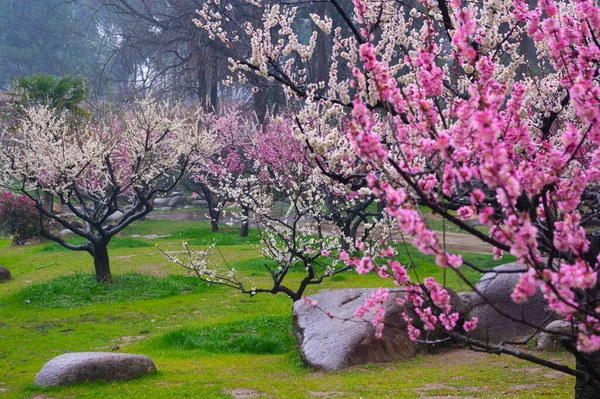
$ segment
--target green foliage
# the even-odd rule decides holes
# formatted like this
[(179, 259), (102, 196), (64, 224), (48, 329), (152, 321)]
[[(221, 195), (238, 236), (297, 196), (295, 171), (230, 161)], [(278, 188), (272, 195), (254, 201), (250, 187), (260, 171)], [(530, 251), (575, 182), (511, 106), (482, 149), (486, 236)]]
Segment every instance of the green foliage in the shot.
[(199, 227), (195, 227), (179, 230), (172, 233), (172, 238), (182, 238), (187, 240), (190, 245), (210, 245), (214, 241), (219, 245), (234, 245), (250, 243), (260, 243), (260, 237), (256, 229), (250, 229), (247, 237), (239, 237), (239, 227), (235, 228), (223, 228), (218, 232), (211, 232), (209, 225)]
[(221, 227), (219, 232), (212, 232), (210, 223), (206, 222), (169, 220), (147, 219), (145, 220), (137, 221), (124, 229), (120, 235), (147, 235), (168, 236), (157, 239), (162, 241), (175, 239), (179, 240), (186, 239), (190, 245), (211, 245), (214, 239), (218, 246), (252, 244), (260, 243), (260, 237), (257, 230), (251, 228), (247, 237), (239, 237), (239, 226), (231, 227)]
[[(13, 272), (13, 279), (0, 285), (0, 339), (7, 344), (0, 347), (0, 394), (3, 399), (18, 399), (39, 397), (104, 399), (115, 398), (165, 399), (178, 398), (231, 398), (230, 391), (237, 389), (251, 389), (271, 398), (306, 399), (313, 391), (315, 396), (343, 398), (416, 398), (435, 395), (510, 399), (543, 397), (572, 398), (573, 377), (548, 373), (547, 369), (511, 357), (486, 355), (464, 350), (456, 350), (423, 356), (408, 361), (355, 367), (339, 372), (316, 372), (301, 365), (290, 334), (290, 300), (285, 296), (259, 295), (251, 297), (214, 286), (208, 288), (194, 277), (183, 277), (181, 269), (165, 261), (159, 252), (151, 248), (115, 248), (110, 255), (113, 267), (121, 272), (178, 274), (164, 278), (178, 287), (179, 294), (130, 301), (128, 296), (136, 295), (144, 285), (136, 280), (117, 303), (110, 297), (121, 293), (113, 292), (97, 302), (90, 302), (84, 306), (39, 307), (35, 298), (27, 305), (21, 291), (86, 268), (90, 256), (83, 252), (40, 252), (41, 245), (8, 247), (8, 239), (0, 242), (0, 262)], [(110, 383), (84, 383), (66, 387), (42, 388), (31, 385), (35, 375), (49, 359), (66, 352), (111, 351), (123, 353), (140, 353), (151, 357), (159, 368), (159, 374), (137, 379)], [(215, 350), (207, 345), (188, 350), (164, 338), (172, 331), (191, 330), (190, 336), (201, 330), (205, 336), (224, 336), (230, 341), (245, 331), (235, 332), (238, 324), (256, 331), (255, 337), (272, 337), (286, 348), (284, 352), (265, 353), (278, 345), (250, 344), (252, 337), (235, 346), (246, 350), (231, 353), (228, 348)], [(263, 270), (259, 252), (252, 246), (246, 244), (220, 247), (225, 259), (246, 275)], [(384, 280), (372, 273), (365, 275), (347, 272), (326, 281), (324, 285), (310, 287), (309, 295), (323, 289), (392, 286), (391, 279)], [(198, 222), (148, 220), (133, 223), (130, 234), (166, 234), (192, 226)], [(574, 366), (572, 355), (562, 352), (539, 355)], [(161, 240), (161, 246), (181, 251), (181, 239), (169, 237)], [(258, 285), (268, 283), (272, 277), (263, 272), (250, 278)], [(282, 321), (262, 326), (258, 319), (266, 315)], [(292, 272), (289, 277), (300, 279), (302, 272)], [(91, 275), (86, 275), (86, 284), (95, 284)], [(434, 267), (437, 279), (444, 270)], [(68, 287), (56, 287), (57, 296)], [(490, 261), (491, 255), (481, 257), (482, 262)], [(424, 263), (418, 263), (423, 271), (429, 267)], [(215, 255), (214, 262), (222, 262), (220, 256)], [(122, 275), (114, 275), (117, 284)]]
[(229, 266), (235, 269), (239, 272), (252, 276), (269, 275), (268, 267), (272, 269), (277, 267), (277, 263), (271, 260), (267, 259), (263, 257), (254, 258), (233, 262)]
[(154, 298), (163, 298), (179, 294), (183, 292), (200, 292), (207, 289), (207, 285), (194, 277), (190, 277), (174, 275), (163, 278), (158, 278), (136, 273), (130, 273), (113, 276), (113, 283), (109, 284), (97, 283), (93, 274), (76, 273), (71, 275), (62, 276), (26, 287), (18, 291), (13, 295), (13, 299), (18, 302), (29, 301), (29, 306), (39, 308), (68, 308), (96, 303), (109, 303)]
[(161, 337), (161, 344), (167, 347), (189, 350), (197, 350), (215, 353), (238, 353), (261, 354), (281, 354), (289, 352), (294, 344), (294, 340), (291, 330), (291, 321), (289, 317), (275, 316), (261, 316), (256, 318), (243, 320), (233, 323), (221, 324), (216, 326), (196, 329), (183, 329), (172, 331)]
[[(124, 248), (134, 248), (153, 247), (154, 245), (146, 240), (130, 237), (117, 237), (112, 238), (108, 246), (109, 249)], [(71, 251), (56, 243), (47, 243), (39, 248), (39, 252), (66, 252)], [(73, 236), (65, 239), (65, 241), (75, 245), (85, 244), (87, 241), (85, 238), (77, 236)]]
[(0, 195), (0, 233), (8, 234), (12, 236), (14, 245), (23, 245), (29, 239), (39, 236), (39, 220), (38, 211), (34, 202), (24, 195), (16, 195), (10, 192), (5, 192)]
[(84, 109), (79, 107), (79, 103), (84, 100), (88, 93), (88, 91), (83, 78), (71, 76), (57, 76), (46, 74), (32, 74), (32, 75), (16, 77), (14, 84), (17, 93), (20, 97), (19, 102), (24, 105), (39, 104), (47, 106), (60, 111), (67, 110), (77, 117), (89, 117), (89, 113)]

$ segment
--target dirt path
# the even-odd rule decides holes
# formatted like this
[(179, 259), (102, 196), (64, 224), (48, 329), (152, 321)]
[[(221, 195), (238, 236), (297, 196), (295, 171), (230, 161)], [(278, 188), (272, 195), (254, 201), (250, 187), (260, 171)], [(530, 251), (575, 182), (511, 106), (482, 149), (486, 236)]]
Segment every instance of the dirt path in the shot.
[[(492, 246), (482, 241), (475, 237), (468, 234), (462, 234), (454, 232), (446, 232), (445, 236), (446, 248), (451, 251), (475, 253), (488, 254), (492, 254)], [(146, 217), (152, 219), (160, 219), (188, 221), (207, 221), (209, 218), (206, 211), (198, 210), (199, 211), (163, 212), (153, 212)], [(442, 231), (435, 231), (436, 236), (441, 240), (443, 235)], [(400, 234), (394, 234), (394, 239), (401, 240)], [(237, 221), (233, 220), (234, 224)]]

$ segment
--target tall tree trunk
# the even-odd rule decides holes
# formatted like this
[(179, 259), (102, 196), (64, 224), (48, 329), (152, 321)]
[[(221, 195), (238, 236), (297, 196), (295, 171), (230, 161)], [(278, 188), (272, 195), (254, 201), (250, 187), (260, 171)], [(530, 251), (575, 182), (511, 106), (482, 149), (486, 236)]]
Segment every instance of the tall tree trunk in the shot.
[[(575, 399), (600, 399), (600, 383), (591, 381), (589, 382), (582, 378), (577, 376), (575, 387)], [(591, 354), (584, 354), (584, 356), (592, 367), (598, 372), (600, 372), (600, 350)], [(576, 361), (576, 367), (578, 371), (590, 372), (580, 361)]]
[(94, 259), (94, 264), (97, 282), (101, 282), (112, 283), (112, 275), (110, 269), (109, 259), (107, 247), (107, 243), (94, 244), (94, 250), (92, 255)]
[(205, 199), (207, 203), (208, 211), (211, 224), (211, 232), (218, 232), (219, 228), (218, 224), (220, 217), (220, 210), (216, 210), (216, 205), (213, 197), (211, 189), (206, 184), (200, 183), (200, 188)]
[(54, 214), (54, 210), (53, 208), (54, 204), (53, 197), (52, 193), (51, 193), (44, 191), (43, 193), (43, 197), (44, 207), (50, 214)]
[(211, 79), (211, 85), (210, 96), (211, 106), (216, 113), (218, 110), (218, 59), (215, 57), (213, 60), (213, 69)]
[[(197, 84), (197, 94), (201, 105), (204, 109), (206, 107), (207, 93), (207, 89), (206, 74), (205, 67), (201, 65), (197, 65), (197, 72), (196, 76)], [(200, 57), (197, 58), (200, 60)]]
[(259, 123), (263, 123), (265, 121), (267, 110), (268, 96), (267, 87), (264, 87), (254, 93), (253, 96), (254, 106), (255, 112)]

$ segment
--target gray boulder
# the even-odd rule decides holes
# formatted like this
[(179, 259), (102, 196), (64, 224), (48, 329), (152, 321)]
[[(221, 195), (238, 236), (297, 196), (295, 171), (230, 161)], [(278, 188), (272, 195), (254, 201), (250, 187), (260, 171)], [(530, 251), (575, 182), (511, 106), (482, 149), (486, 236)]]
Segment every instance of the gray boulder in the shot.
[(81, 352), (77, 353), (68, 353), (54, 358), (45, 364), (35, 378), (34, 384), (40, 386), (57, 386), (68, 385), (88, 381), (102, 380), (107, 381), (125, 380), (135, 378), (156, 371), (156, 367), (152, 360), (146, 356), (129, 354), (97, 352)]
[(9, 270), (5, 267), (1, 265), (0, 266), (0, 281), (10, 280), (11, 278), (11, 274)]
[[(323, 292), (309, 297), (309, 300), (317, 300), (321, 309), (307, 305), (302, 301), (295, 301), (293, 308), (293, 330), (300, 349), (300, 355), (307, 364), (316, 368), (328, 370), (339, 370), (350, 366), (375, 362), (387, 362), (414, 358), (421, 350), (420, 344), (410, 340), (407, 333), (406, 324), (401, 316), (402, 309), (392, 300), (387, 307), (382, 338), (375, 338), (375, 327), (370, 323), (368, 314), (363, 321), (354, 316), (357, 307), (364, 304), (364, 300), (372, 295), (373, 289), (342, 289)], [(329, 312), (336, 317), (330, 318), (325, 312)]]
[[(512, 273), (486, 273), (476, 285), (477, 290), (487, 299), (488, 303), (476, 293), (467, 294), (461, 294), (468, 310), (468, 318), (478, 317), (478, 327), (469, 334), (472, 338), (493, 344), (518, 341), (532, 337), (539, 328), (543, 328), (549, 323), (554, 320), (553, 313), (547, 311), (543, 295), (540, 289), (523, 304), (516, 304), (511, 298), (511, 294), (520, 278), (520, 271), (526, 271), (526, 266), (518, 262), (514, 262), (496, 267), (495, 271), (508, 271)], [(490, 305), (492, 304), (508, 317), (503, 316)], [(525, 325), (517, 320), (525, 320), (533, 326)]]
[(123, 216), (123, 212), (122, 212), (118, 210), (112, 214), (107, 217), (106, 222), (107, 222), (111, 223), (116, 222)]
[(60, 231), (59, 234), (62, 237), (69, 235), (75, 234), (70, 230), (68, 229), (64, 229)]
[(205, 200), (192, 200), (190, 202), (192, 206), (199, 207), (203, 208), (208, 206), (208, 202)]
[(165, 206), (169, 203), (170, 199), (171, 198), (155, 198), (153, 202), (154, 206), (161, 207), (161, 206)]
[(555, 320), (546, 326), (545, 331), (540, 333), (537, 340), (537, 349), (541, 351), (546, 350), (554, 350), (562, 347), (560, 341), (561, 336), (568, 336), (574, 334), (573, 324), (571, 322), (564, 320)]
[(168, 203), (168, 206), (171, 207), (175, 208), (176, 207), (182, 206), (186, 201), (185, 197), (181, 196), (177, 196), (171, 198)]
[(183, 192), (182, 192), (175, 191), (170, 193), (170, 197), (173, 198), (183, 196)]
[[(396, 302), (393, 294), (391, 299), (386, 305), (383, 334), (381, 338), (375, 337), (375, 328), (370, 321), (373, 315), (370, 311), (362, 321), (354, 313), (375, 290), (371, 289), (342, 289), (321, 292), (307, 299), (318, 301), (318, 307), (308, 306), (302, 301), (295, 302), (293, 308), (293, 329), (300, 351), (301, 358), (309, 365), (316, 368), (328, 370), (337, 370), (358, 364), (388, 362), (413, 358), (419, 353), (430, 350), (432, 345), (411, 341), (408, 336), (407, 324), (402, 317), (403, 309)], [(465, 311), (455, 292), (449, 290), (454, 308), (460, 313)], [(433, 331), (422, 339), (435, 340), (445, 336), (442, 331)], [(415, 321), (420, 318), (409, 308), (408, 313)], [(334, 317), (328, 317), (327, 312), (331, 313)]]

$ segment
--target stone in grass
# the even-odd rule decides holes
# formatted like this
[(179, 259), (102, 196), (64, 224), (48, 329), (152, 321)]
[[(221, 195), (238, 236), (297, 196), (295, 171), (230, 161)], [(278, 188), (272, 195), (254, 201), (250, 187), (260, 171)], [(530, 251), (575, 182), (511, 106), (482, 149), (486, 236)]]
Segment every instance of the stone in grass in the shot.
[(54, 358), (45, 364), (34, 380), (34, 384), (40, 386), (63, 386), (88, 381), (102, 380), (107, 381), (126, 380), (136, 378), (156, 371), (156, 366), (149, 357), (142, 355), (96, 352), (81, 352), (77, 353), (68, 353)]
[(564, 320), (555, 320), (546, 326), (545, 331), (540, 333), (537, 340), (537, 349), (541, 351), (548, 350), (556, 350), (562, 347), (560, 340), (561, 336), (569, 336), (574, 335), (575, 329), (572, 322)]
[(9, 280), (11, 279), (11, 274), (9, 270), (5, 267), (1, 265), (0, 266), (0, 281)]
[[(306, 305), (302, 300), (295, 302), (293, 309), (293, 329), (299, 346), (301, 358), (312, 367), (328, 370), (338, 370), (355, 365), (388, 362), (413, 358), (419, 353), (431, 350), (431, 346), (409, 340), (407, 325), (402, 316), (403, 310), (393, 298), (386, 304), (383, 335), (379, 340), (375, 335), (375, 328), (370, 321), (373, 315), (369, 312), (363, 321), (355, 317), (355, 312), (359, 306), (364, 304), (365, 299), (370, 297), (375, 289), (341, 289), (326, 291), (310, 296), (308, 300), (316, 300), (320, 309)], [(449, 290), (454, 307), (459, 313), (464, 312), (464, 307), (454, 292)], [(445, 336), (440, 330), (429, 335), (430, 340), (440, 339)], [(407, 309), (410, 316), (417, 320), (417, 316), (412, 309)], [(331, 319), (326, 312), (335, 316)]]
[[(487, 299), (485, 301), (478, 293), (461, 294), (461, 298), (468, 310), (468, 315), (467, 319), (478, 318), (478, 324), (476, 329), (470, 333), (471, 338), (493, 344), (500, 344), (508, 342), (519, 342), (529, 338), (556, 318), (554, 314), (547, 310), (547, 304), (539, 287), (534, 295), (530, 296), (525, 304), (517, 304), (512, 300), (511, 295), (520, 278), (520, 274), (527, 270), (527, 266), (518, 262), (513, 262), (493, 268), (495, 272), (486, 273), (476, 285), (477, 290)], [(501, 316), (495, 308), (499, 310), (509, 317)], [(520, 319), (527, 321), (529, 325), (521, 324)]]

